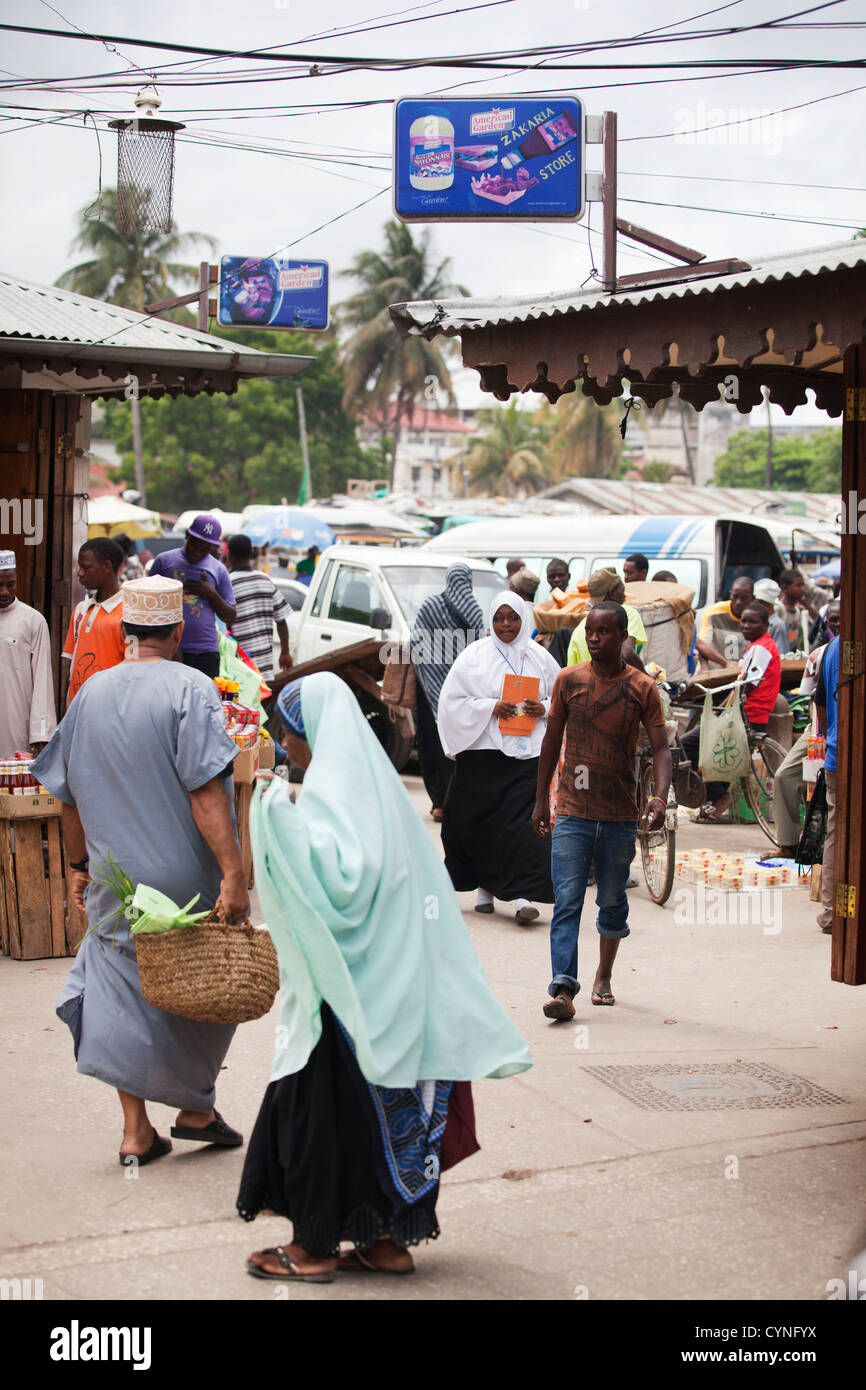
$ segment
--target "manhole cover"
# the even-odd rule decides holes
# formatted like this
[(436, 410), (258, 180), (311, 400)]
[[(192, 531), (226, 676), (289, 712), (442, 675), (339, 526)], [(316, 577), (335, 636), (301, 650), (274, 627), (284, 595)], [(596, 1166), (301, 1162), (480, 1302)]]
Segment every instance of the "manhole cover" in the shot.
[(693, 1110), (783, 1108), (845, 1103), (844, 1099), (826, 1091), (806, 1079), (764, 1064), (735, 1062), (731, 1063), (669, 1063), (650, 1065), (586, 1067), (586, 1071), (642, 1108), (656, 1110)]

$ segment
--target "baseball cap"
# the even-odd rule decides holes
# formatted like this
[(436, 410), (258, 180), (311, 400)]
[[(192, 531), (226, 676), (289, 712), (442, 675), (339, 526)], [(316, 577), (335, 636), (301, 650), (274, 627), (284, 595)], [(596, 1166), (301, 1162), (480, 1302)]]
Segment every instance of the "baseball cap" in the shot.
[(774, 580), (766, 578), (759, 581), (754, 584), (754, 597), (760, 601), (770, 603), (774, 603), (778, 600), (780, 593), (780, 587)]
[(187, 530), (187, 536), (209, 543), (215, 543), (221, 539), (222, 531), (221, 525), (215, 517), (209, 514), (201, 514), (196, 516)]

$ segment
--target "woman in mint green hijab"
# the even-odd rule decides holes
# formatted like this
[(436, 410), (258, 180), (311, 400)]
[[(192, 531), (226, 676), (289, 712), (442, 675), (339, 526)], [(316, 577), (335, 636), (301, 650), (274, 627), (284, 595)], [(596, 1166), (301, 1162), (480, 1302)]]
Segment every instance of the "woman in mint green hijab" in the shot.
[[(296, 805), (286, 785), (275, 778), (253, 801), (251, 826), (258, 892), (281, 965), (281, 1011), (271, 1080), (250, 1142), (238, 1199), (238, 1210), (247, 1221), (266, 1208), (293, 1220), (292, 1243), (252, 1254), (246, 1266), (255, 1277), (329, 1282), (337, 1268), (410, 1273), (414, 1267), (408, 1247), (438, 1235), (435, 1207), (441, 1171), (477, 1149), (472, 1126), (470, 1079), (513, 1075), (532, 1065), (526, 1045), (489, 989), (441, 859), (397, 775), (344, 681), (325, 672), (289, 684), (279, 698), (286, 750), (307, 773)], [(340, 1241), (351, 1241), (354, 1251), (338, 1258)]]

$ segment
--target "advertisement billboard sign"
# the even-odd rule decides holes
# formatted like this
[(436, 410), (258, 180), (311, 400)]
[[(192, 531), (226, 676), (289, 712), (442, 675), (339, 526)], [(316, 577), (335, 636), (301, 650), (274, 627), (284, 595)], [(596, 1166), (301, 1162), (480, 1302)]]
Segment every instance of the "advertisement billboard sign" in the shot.
[(328, 262), (322, 261), (226, 256), (221, 259), (218, 305), (218, 323), (228, 326), (264, 327), (272, 329), (321, 330), (328, 326)]
[(400, 99), (396, 104), (394, 152), (394, 199), (396, 216), (404, 221), (503, 221), (578, 220), (584, 215), (585, 129), (583, 103), (576, 97), (489, 97)]

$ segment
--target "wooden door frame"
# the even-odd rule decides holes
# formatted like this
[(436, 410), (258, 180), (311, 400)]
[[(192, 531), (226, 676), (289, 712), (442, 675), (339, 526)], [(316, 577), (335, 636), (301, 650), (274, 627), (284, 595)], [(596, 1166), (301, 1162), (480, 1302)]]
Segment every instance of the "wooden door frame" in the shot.
[(866, 700), (866, 536), (859, 532), (857, 500), (866, 498), (866, 343), (849, 346), (844, 355), (845, 405), (843, 423), (841, 568), (842, 574), (836, 794), (835, 878), (837, 911), (832, 924), (831, 979), (853, 985), (866, 984), (866, 896), (863, 891), (863, 875), (866, 864)]

